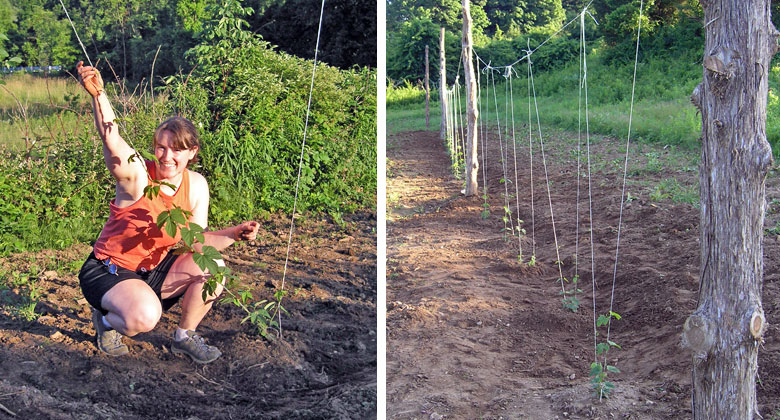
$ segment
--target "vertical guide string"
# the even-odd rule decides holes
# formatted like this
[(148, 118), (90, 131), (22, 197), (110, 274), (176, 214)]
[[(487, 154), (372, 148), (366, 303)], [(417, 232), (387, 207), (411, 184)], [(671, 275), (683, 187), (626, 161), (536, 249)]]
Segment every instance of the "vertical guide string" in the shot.
[(624, 169), (619, 219), (616, 246), (615, 261), (613, 273), (609, 320), (607, 327), (607, 340), (609, 342), (612, 313), (614, 301), (614, 295), (618, 262), (619, 251), (621, 231), (625, 199), (626, 187), (627, 169), (631, 132), (634, 104), (636, 79), (638, 60), (638, 55), (640, 40), (641, 27), (643, 4), (643, 0), (640, 0), (640, 8), (638, 20), (637, 36), (635, 56), (635, 62), (633, 75), (631, 101), (626, 146), (624, 165)]
[(591, 264), (592, 289), (593, 307), (594, 355), (594, 360), (596, 363), (598, 359), (597, 346), (597, 331), (596, 298), (595, 273), (595, 261), (593, 231), (592, 181), (591, 170), (589, 124), (588, 88), (587, 73), (587, 56), (584, 26), (584, 14), (586, 9), (584, 9), (581, 15), (581, 38), (582, 74), (582, 86), (584, 90), (585, 107), (586, 138), (588, 189), (589, 217), (590, 226)]
[[(483, 208), (483, 212), (489, 209), (488, 198), (488, 189), (486, 173), (485, 152), (485, 142), (487, 137), (487, 133), (484, 114), (483, 101), (481, 96), (482, 92), (480, 77), (481, 72), (477, 72), (477, 77), (478, 96), (479, 104), (478, 103), (479, 110), (479, 116), (481, 140), (480, 144), (482, 152), (482, 168), (483, 190), (483, 197), (484, 201)], [(477, 67), (479, 64), (479, 59), (477, 56)]]
[[(309, 120), (316, 69), (319, 44), (324, 11), (325, 0), (322, 0), (317, 36), (311, 81), (310, 90), (307, 107), (303, 137), (301, 149), (301, 154), (299, 160), (299, 167), (296, 181), (294, 203), (292, 214), (286, 254), (281, 288), (282, 292), (284, 290), (292, 239), (294, 228), (295, 215), (297, 208), (297, 202), (302, 169), (302, 165), (306, 143), (307, 132)], [(281, 314), (279, 310), (278, 317), (279, 336), (281, 337), (282, 333)]]
[(564, 278), (562, 272), (562, 261), (560, 255), (560, 247), (558, 241), (551, 195), (550, 181), (546, 160), (544, 144), (541, 128), (540, 118), (532, 68), (529, 57), (530, 80), (533, 96), (536, 115), (536, 119), (540, 143), (540, 148), (545, 176), (545, 182), (550, 212), (556, 255), (556, 263), (559, 273), (559, 280), (561, 284), (562, 291), (561, 295), (565, 296), (565, 291)]
[(518, 256), (518, 262), (522, 262), (522, 244), (523, 230), (519, 215), (519, 193), (517, 159), (515, 127), (515, 117), (512, 78), (512, 73), (514, 70), (510, 67), (509, 78), (509, 86), (511, 110), (512, 132), (513, 157), (514, 167), (514, 175), (515, 197), (516, 206), (515, 208), (517, 223), (517, 232), (519, 253)]
[(79, 36), (66, 8), (63, 2), (63, 0), (59, 0), (65, 13), (71, 25), (79, 43), (91, 67), (94, 67), (88, 54), (83, 43), (82, 42)]
[[(531, 217), (532, 239), (532, 258), (535, 258), (535, 209), (534, 190), (533, 167), (533, 151), (532, 128), (531, 92), (531, 66), (530, 53), (527, 56), (527, 65), (528, 63), (527, 72), (528, 119), (529, 145), (529, 177), (531, 201)], [(530, 40), (527, 40), (528, 47), (528, 51), (530, 51)]]

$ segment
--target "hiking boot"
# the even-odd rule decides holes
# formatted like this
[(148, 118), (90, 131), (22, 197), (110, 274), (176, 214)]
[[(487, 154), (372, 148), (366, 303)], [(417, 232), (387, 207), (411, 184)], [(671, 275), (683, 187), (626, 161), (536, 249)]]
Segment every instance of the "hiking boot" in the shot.
[(187, 331), (188, 337), (180, 341), (173, 341), (171, 348), (172, 352), (176, 354), (186, 354), (195, 362), (201, 364), (209, 363), (219, 358), (222, 354), (218, 348), (206, 344), (201, 336), (195, 334), (195, 332), (190, 330), (191, 331)]
[(96, 331), (96, 336), (97, 346), (99, 350), (111, 356), (121, 356), (127, 354), (129, 351), (127, 346), (122, 343), (122, 335), (115, 330), (106, 328), (102, 321), (102, 313), (92, 307), (92, 319), (93, 325)]

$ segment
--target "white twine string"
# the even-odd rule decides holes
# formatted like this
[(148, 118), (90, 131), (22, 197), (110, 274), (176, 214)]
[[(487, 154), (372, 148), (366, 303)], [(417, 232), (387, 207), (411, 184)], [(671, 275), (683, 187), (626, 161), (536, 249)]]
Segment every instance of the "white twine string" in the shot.
[[(558, 267), (560, 283), (564, 297), (565, 295), (564, 279), (562, 273), (562, 260), (561, 262), (557, 233), (555, 223), (553, 207), (551, 196), (551, 192), (550, 183), (546, 161), (543, 137), (542, 134), (537, 99), (535, 91), (535, 86), (533, 74), (532, 65), (529, 64), (530, 67), (530, 80), (534, 101), (541, 153), (545, 175), (545, 182), (550, 210), (551, 216), (551, 223), (553, 231), (556, 255), (556, 261), (555, 263)], [(530, 64), (530, 55), (529, 57), (529, 62)]]
[[(305, 121), (301, 152), (295, 190), (294, 204), (292, 214), (286, 254), (281, 288), (282, 292), (284, 290), (292, 239), (294, 229), (294, 225), (300, 181), (301, 176), (303, 159), (305, 150), (307, 133), (311, 106), (312, 100), (317, 60), (324, 10), (325, 0), (322, 0), (315, 51), (311, 81)], [(281, 310), (278, 310), (278, 320), (279, 336), (281, 337), (282, 333)]]
[[(638, 19), (637, 37), (635, 55), (635, 62), (633, 75), (631, 99), (628, 128), (624, 166), (620, 211), (617, 236), (616, 245), (615, 261), (613, 273), (609, 320), (607, 330), (607, 340), (609, 341), (610, 335), (611, 323), (614, 300), (619, 251), (626, 188), (627, 170), (631, 131), (634, 105), (636, 78), (638, 63), (638, 54), (640, 42), (641, 25), (643, 5), (643, 0), (640, 0), (640, 11)], [(605, 367), (606, 365), (606, 355), (605, 357)]]
[(91, 67), (94, 67), (89, 56), (89, 55), (86, 50), (85, 47), (80, 38), (66, 8), (63, 2), (63, 0), (60, 0), (62, 7), (65, 12), (68, 19), (71, 25), (79, 43)]

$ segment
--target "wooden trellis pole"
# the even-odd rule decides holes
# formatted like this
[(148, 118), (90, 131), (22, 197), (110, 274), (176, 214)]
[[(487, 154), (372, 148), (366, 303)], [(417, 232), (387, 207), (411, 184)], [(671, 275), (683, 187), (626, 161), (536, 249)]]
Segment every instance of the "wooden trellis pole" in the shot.
[(757, 414), (756, 383), (758, 350), (767, 324), (761, 302), (763, 279), (763, 247), (765, 200), (765, 181), (773, 160), (765, 129), (770, 61), (778, 49), (778, 33), (771, 21), (769, 0), (701, 0), (706, 24), (703, 81), (694, 91), (691, 99), (702, 114), (702, 152), (699, 172), (701, 208), (700, 236), (701, 253), (698, 307), (685, 323), (682, 344), (692, 351), (693, 359), (693, 387), (692, 406), (694, 419), (751, 419)]
[(440, 53), (440, 63), (439, 70), (440, 76), (439, 93), (441, 108), (440, 139), (442, 140), (446, 140), (447, 134), (447, 112), (448, 108), (446, 92), (447, 91), (446, 70), (445, 43), (445, 28), (441, 26), (440, 31), (439, 47)]
[(467, 117), (467, 129), (465, 143), (465, 149), (466, 159), (465, 163), (466, 171), (466, 182), (465, 195), (470, 196), (478, 193), (478, 185), (477, 178), (479, 166), (477, 152), (477, 120), (478, 116), (477, 103), (477, 87), (474, 70), (473, 57), (472, 19), (470, 13), (470, 0), (463, 0), (463, 38), (462, 36), (463, 59), (465, 78)]
[(425, 114), (426, 130), (430, 129), (429, 128), (429, 106), (430, 98), (429, 75), (429, 47), (427, 44), (425, 47)]

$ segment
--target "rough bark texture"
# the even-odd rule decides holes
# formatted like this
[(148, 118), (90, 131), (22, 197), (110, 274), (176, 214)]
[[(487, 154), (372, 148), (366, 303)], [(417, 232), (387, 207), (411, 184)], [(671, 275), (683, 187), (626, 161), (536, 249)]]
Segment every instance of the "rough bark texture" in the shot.
[(464, 69), (466, 82), (467, 130), (465, 142), (466, 154), (466, 182), (465, 195), (470, 196), (478, 193), (478, 184), (477, 179), (479, 167), (477, 153), (477, 120), (478, 116), (477, 103), (477, 88), (474, 69), (473, 58), (472, 19), (470, 13), (470, 0), (463, 0), (463, 31), (462, 42)]
[(440, 55), (440, 67), (439, 65), (440, 73), (440, 77), (439, 92), (441, 108), (441, 113), (440, 136), (441, 140), (446, 140), (447, 136), (447, 112), (448, 108), (446, 90), (447, 92), (446, 69), (445, 44), (445, 28), (441, 26), (440, 31), (439, 47)]
[(429, 121), (430, 117), (429, 110), (430, 95), (429, 80), (429, 48), (427, 44), (425, 47), (425, 118), (426, 130), (429, 129)]
[(762, 242), (765, 207), (765, 180), (773, 158), (765, 133), (769, 62), (776, 50), (777, 32), (770, 22), (770, 0), (701, 0), (704, 7), (706, 28), (703, 81), (694, 91), (691, 100), (701, 110), (703, 125), (700, 171), (701, 225), (701, 252), (699, 306), (684, 325), (683, 343), (693, 354), (693, 387), (692, 406), (695, 419), (752, 419), (757, 410), (755, 393), (758, 349), (765, 324), (761, 300), (763, 277), (763, 253)]

